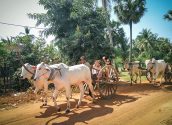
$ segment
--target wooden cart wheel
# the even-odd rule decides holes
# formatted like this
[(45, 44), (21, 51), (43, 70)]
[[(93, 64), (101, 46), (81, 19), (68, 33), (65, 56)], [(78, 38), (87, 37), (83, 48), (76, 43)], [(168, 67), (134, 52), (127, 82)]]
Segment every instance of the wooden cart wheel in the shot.
[(152, 73), (150, 71), (146, 71), (146, 76), (147, 80), (151, 83), (153, 80)]
[(78, 86), (74, 85), (71, 85), (71, 91), (75, 93), (80, 91)]
[[(85, 94), (92, 96), (89, 94), (89, 87), (85, 82), (84, 84), (84, 88)], [(92, 83), (93, 86), (94, 91), (97, 87), (98, 86), (94, 83), (93, 85)]]
[(117, 88), (117, 83), (104, 81), (100, 81), (98, 85), (98, 90), (100, 94), (100, 97), (105, 98), (107, 97), (111, 97), (115, 95)]

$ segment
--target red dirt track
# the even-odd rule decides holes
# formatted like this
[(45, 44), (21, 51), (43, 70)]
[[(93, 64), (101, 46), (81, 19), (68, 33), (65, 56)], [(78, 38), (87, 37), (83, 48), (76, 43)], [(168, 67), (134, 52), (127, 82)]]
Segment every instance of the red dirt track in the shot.
[(172, 125), (172, 85), (166, 85), (161, 88), (157, 86), (153, 86), (152, 84), (145, 83), (139, 84), (135, 84), (131, 87), (128, 83), (120, 82), (117, 93), (113, 98), (103, 99), (97, 99), (95, 103), (93, 103), (87, 99), (83, 99), (81, 107), (77, 109), (75, 106), (77, 103), (80, 94), (75, 94), (71, 100), (71, 112), (67, 114), (64, 111), (66, 107), (66, 101), (64, 96), (58, 98), (57, 100), (62, 110), (61, 112), (57, 112), (53, 105), (52, 101), (49, 98), (48, 106), (40, 108), (41, 102), (33, 103), (23, 104), (16, 108), (10, 110), (6, 110), (0, 111), (0, 125), (60, 125), (82, 125), (86, 124), (93, 125)]

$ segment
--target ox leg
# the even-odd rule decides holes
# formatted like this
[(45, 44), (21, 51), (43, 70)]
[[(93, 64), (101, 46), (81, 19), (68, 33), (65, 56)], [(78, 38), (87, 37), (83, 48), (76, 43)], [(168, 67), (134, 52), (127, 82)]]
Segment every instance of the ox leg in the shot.
[(44, 101), (43, 106), (46, 106), (47, 105), (47, 101), (48, 89), (48, 85), (45, 86), (44, 84)]
[(79, 86), (80, 92), (80, 96), (77, 106), (76, 104), (76, 108), (80, 108), (79, 107), (81, 104), (84, 93), (84, 88), (83, 84), (80, 84)]
[(95, 99), (93, 86), (91, 82), (92, 81), (86, 83), (88, 84), (88, 85), (92, 95), (93, 101), (94, 103)]
[(130, 85), (132, 86), (133, 79), (133, 75), (131, 73), (130, 75)]
[(156, 85), (156, 81), (157, 75), (155, 74), (153, 74), (153, 84)]
[(57, 104), (56, 100), (58, 92), (59, 91), (55, 89), (53, 95), (53, 99), (54, 105), (57, 109), (57, 110), (59, 113), (61, 109), (60, 108)]
[(137, 83), (138, 74), (135, 74), (136, 79), (135, 80), (136, 85)]
[(156, 84), (156, 80), (158, 76), (158, 73), (157, 73), (156, 74), (155, 73), (153, 78), (154, 84)]
[(66, 108), (65, 113), (69, 113), (70, 111), (70, 102), (71, 90), (70, 85), (66, 87), (66, 92), (67, 106), (67, 110)]
[(140, 83), (141, 85), (141, 72), (139, 75)]
[(35, 88), (34, 93), (36, 96), (36, 102), (38, 102), (38, 90), (40, 89)]
[(165, 73), (163, 72), (160, 79), (160, 87), (162, 84), (162, 80), (164, 76), (163, 74)]
[(154, 75), (153, 77), (153, 83), (155, 86), (156, 83), (156, 79)]
[(43, 98), (44, 96), (43, 101), (43, 105), (41, 106), (47, 106), (47, 92), (43, 92)]
[(141, 75), (142, 75), (141, 71), (139, 73), (140, 83), (141, 85), (142, 78), (141, 80)]

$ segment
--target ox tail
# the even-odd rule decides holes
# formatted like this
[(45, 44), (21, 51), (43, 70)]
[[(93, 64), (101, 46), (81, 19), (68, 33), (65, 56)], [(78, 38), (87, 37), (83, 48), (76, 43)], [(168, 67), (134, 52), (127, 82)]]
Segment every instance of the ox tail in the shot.
[(92, 83), (92, 79), (90, 78), (89, 80), (88, 78), (86, 82), (89, 88), (89, 94), (93, 99), (94, 100), (95, 98), (94, 93), (94, 89)]

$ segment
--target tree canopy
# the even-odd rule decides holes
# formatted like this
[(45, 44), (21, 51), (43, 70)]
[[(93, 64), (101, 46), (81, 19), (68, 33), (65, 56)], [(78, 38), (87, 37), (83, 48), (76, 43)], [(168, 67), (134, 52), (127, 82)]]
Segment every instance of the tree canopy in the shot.
[(42, 32), (46, 35), (53, 35), (57, 38), (55, 40), (60, 52), (63, 59), (65, 61), (76, 64), (80, 56), (85, 55), (89, 61), (91, 61), (100, 58), (104, 55), (114, 56), (113, 55), (113, 49), (107, 41), (104, 36), (105, 35), (106, 21), (106, 17), (105, 13), (102, 9), (95, 6), (95, 1), (93, 0), (87, 0), (89, 1), (81, 0), (75, 0), (71, 1), (63, 0), (54, 0), (50, 2), (50, 0), (40, 0), (39, 3), (44, 6), (47, 11), (46, 13), (42, 14), (29, 14), (29, 18), (30, 17), (37, 20), (37, 25), (43, 24), (48, 27), (47, 29)]
[(115, 7), (114, 5), (114, 10), (117, 15), (117, 16), (121, 23), (128, 24), (129, 24), (130, 28), (130, 48), (129, 61), (132, 61), (132, 26), (133, 22), (135, 24), (139, 22), (141, 18), (144, 14), (146, 10), (145, 6), (146, 2), (145, 0), (117, 0), (116, 3)]

